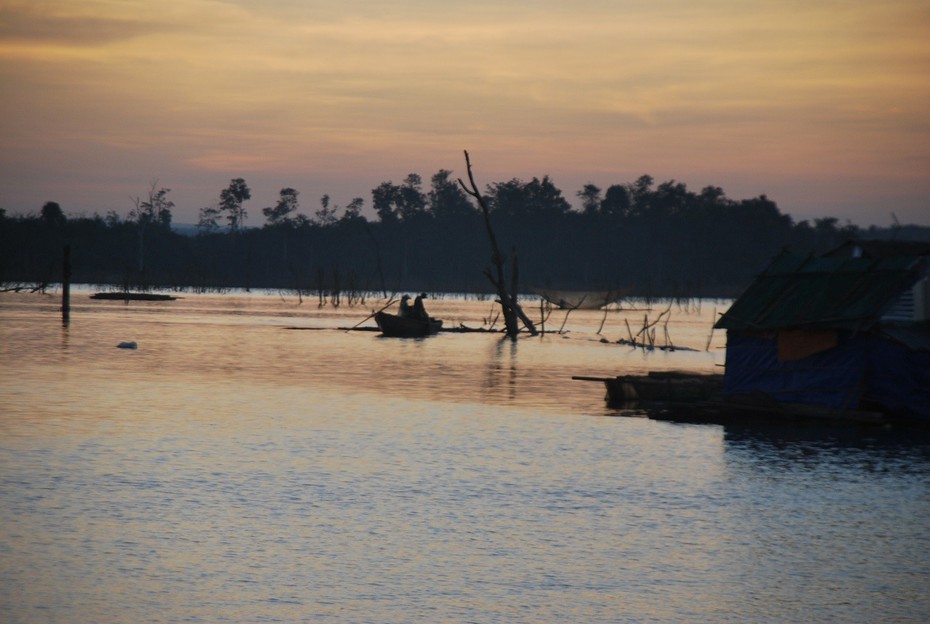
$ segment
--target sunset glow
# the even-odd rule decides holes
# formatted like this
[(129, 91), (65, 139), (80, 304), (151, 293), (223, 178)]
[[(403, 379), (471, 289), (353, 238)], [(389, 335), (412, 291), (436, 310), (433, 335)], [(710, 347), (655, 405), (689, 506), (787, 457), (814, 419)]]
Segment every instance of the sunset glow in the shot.
[(253, 190), (249, 224), (260, 224), (260, 208), (272, 204), (283, 186), (301, 190), (302, 212), (311, 213), (324, 193), (342, 206), (358, 195), (370, 209), (370, 190), (385, 180), (400, 182), (411, 171), (427, 178), (441, 168), (463, 173), (462, 149), (470, 150), (481, 183), (549, 175), (570, 200), (587, 181), (603, 188), (645, 175), (684, 182), (693, 190), (715, 184), (735, 199), (766, 194), (797, 220), (833, 216), (862, 225), (891, 225), (893, 212), (902, 223), (930, 224), (930, 8), (920, 0), (821, 2), (660, 1), (476, 2), (465, 4), (417, 0), (386, 4), (364, 0), (331, 3), (291, 0), (166, 0), (157, 4), (133, 0), (0, 0), (0, 207), (14, 214), (36, 213), (45, 201), (57, 201), (68, 214), (124, 213), (154, 180), (171, 189), (176, 222), (195, 222), (198, 209), (213, 202), (232, 177), (244, 177)]

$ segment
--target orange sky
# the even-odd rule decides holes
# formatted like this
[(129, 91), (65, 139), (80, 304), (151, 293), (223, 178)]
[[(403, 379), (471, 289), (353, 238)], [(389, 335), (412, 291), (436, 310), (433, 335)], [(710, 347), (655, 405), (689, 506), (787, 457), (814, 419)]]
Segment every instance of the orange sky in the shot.
[(172, 190), (175, 222), (195, 222), (198, 208), (214, 203), (231, 178), (244, 177), (253, 191), (247, 224), (261, 225), (261, 208), (273, 204), (282, 186), (300, 190), (301, 212), (312, 215), (324, 193), (341, 206), (360, 195), (370, 210), (370, 190), (385, 180), (400, 183), (410, 171), (428, 178), (442, 167), (464, 175), (462, 149), (470, 150), (480, 184), (549, 174), (570, 201), (587, 181), (602, 186), (631, 182), (642, 174), (685, 182), (693, 192), (714, 184), (736, 200), (765, 193), (795, 219), (833, 216), (862, 225), (891, 225), (893, 212), (902, 223), (930, 224), (930, 5), (924, 0), (758, 0), (675, 0), (477, 1), (460, 3), (426, 0), (317, 2), (312, 0), (0, 0), (0, 206), (10, 213), (37, 213), (45, 201), (58, 201), (67, 214), (126, 213), (154, 181)]

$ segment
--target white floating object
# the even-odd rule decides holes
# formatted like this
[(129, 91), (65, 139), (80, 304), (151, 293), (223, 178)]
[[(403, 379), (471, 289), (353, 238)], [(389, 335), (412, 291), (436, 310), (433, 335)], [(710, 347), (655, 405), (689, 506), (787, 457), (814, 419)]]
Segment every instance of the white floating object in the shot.
[(125, 341), (118, 344), (117, 347), (123, 349), (137, 349), (137, 343), (134, 341)]

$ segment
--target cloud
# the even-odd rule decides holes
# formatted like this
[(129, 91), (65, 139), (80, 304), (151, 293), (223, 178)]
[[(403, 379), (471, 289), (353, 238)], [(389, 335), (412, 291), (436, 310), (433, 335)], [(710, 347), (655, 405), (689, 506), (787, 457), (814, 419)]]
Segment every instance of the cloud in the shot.
[[(671, 0), (493, 2), (481, 0), (463, 5), (431, 1), (313, 3), (304, 1), (136, 0), (40, 0), (0, 5), (0, 76), (6, 92), (0, 103), (0, 170), (20, 172), (15, 180), (0, 172), (3, 188), (19, 187), (33, 164), (34, 176), (55, 174), (50, 163), (71, 162), (61, 179), (73, 179), (75, 168), (103, 181), (109, 174), (143, 180), (183, 165), (187, 177), (237, 176), (249, 171), (287, 176), (325, 175), (368, 180), (399, 175), (393, 170), (452, 167), (468, 147), (496, 179), (547, 173), (568, 178), (668, 172), (670, 177), (752, 175), (761, 180), (877, 174), (916, 187), (930, 166), (930, 130), (925, 110), (930, 91), (930, 14), (918, 0), (754, 3), (732, 0), (695, 3)], [(69, 161), (61, 154), (95, 154)], [(726, 178), (705, 181), (727, 187)]]

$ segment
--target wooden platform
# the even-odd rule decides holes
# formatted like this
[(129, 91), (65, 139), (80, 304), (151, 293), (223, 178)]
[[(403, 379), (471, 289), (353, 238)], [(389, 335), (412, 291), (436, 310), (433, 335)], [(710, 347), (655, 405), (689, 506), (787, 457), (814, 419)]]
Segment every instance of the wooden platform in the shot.
[(838, 410), (826, 406), (782, 403), (764, 395), (725, 395), (723, 391), (723, 375), (701, 374), (677, 371), (651, 372), (647, 375), (630, 375), (610, 377), (573, 376), (573, 380), (602, 382), (606, 390), (605, 399), (609, 407), (645, 412), (650, 418), (691, 422), (742, 422), (747, 423), (762, 420), (808, 420), (881, 424), (889, 422), (889, 418), (881, 412), (862, 410)]

